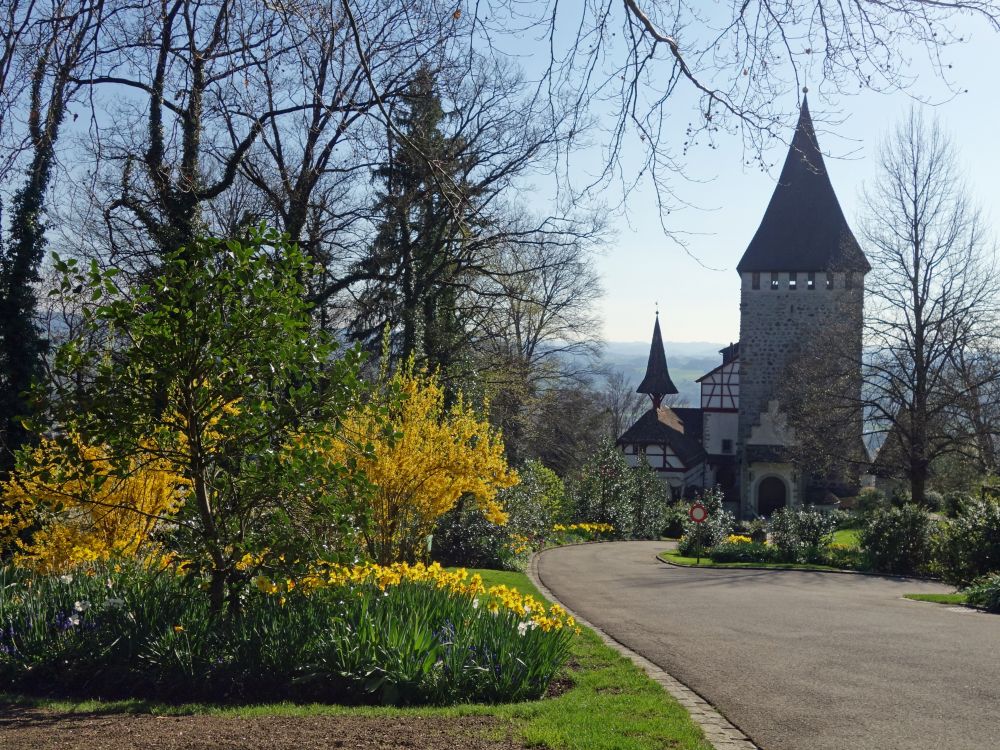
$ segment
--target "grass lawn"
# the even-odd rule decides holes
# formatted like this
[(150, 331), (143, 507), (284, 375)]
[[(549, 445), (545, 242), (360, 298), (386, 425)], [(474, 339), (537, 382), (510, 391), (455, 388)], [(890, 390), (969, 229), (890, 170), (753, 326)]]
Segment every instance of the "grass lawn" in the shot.
[(830, 566), (792, 563), (768, 563), (746, 562), (716, 563), (707, 557), (702, 557), (699, 563), (697, 558), (683, 556), (676, 552), (667, 550), (658, 555), (664, 561), (682, 566), (695, 567), (736, 568), (759, 568), (785, 570), (839, 571), (843, 569)]
[(839, 529), (834, 533), (833, 542), (835, 544), (841, 544), (849, 547), (858, 548), (860, 547), (859, 540), (859, 529)]
[[(106, 702), (84, 701), (74, 702), (42, 700), (0, 695), (0, 706), (36, 706), (58, 714), (111, 713), (214, 716), (243, 718), (345, 716), (382, 718), (386, 720), (427, 717), (443, 719), (470, 716), (494, 717), (499, 722), (488, 732), (496, 732), (498, 741), (504, 736), (513, 737), (532, 747), (589, 750), (711, 750), (699, 727), (691, 719), (686, 710), (627, 659), (605, 646), (594, 632), (586, 629), (574, 640), (569, 662), (558, 679), (572, 682), (560, 695), (538, 701), (501, 705), (463, 705), (448, 707), (397, 708), (282, 704), (236, 707), (197, 704), (176, 706), (134, 701)], [(526, 576), (519, 573), (479, 570), (488, 586), (503, 584), (542, 598)]]
[(904, 598), (919, 601), (943, 604), (956, 605), (965, 605), (967, 602), (966, 595), (962, 593), (957, 592), (949, 594), (904, 594)]

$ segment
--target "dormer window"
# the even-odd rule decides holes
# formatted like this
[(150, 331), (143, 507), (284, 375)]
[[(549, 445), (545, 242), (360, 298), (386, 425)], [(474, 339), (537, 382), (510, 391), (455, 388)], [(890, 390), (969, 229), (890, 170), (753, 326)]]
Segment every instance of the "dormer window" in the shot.
[(788, 287), (791, 292), (797, 289), (797, 275), (794, 271), (789, 274)]
[(779, 287), (779, 274), (776, 272), (771, 272), (770, 277), (770, 286), (771, 290), (777, 290)]
[(815, 273), (809, 272), (807, 276), (807, 289), (811, 291), (815, 289)]

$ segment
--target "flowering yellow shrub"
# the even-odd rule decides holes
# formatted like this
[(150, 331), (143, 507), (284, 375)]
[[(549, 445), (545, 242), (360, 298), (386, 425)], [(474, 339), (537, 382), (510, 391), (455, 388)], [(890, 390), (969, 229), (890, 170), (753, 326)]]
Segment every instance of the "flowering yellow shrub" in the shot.
[(280, 596), (298, 587), (307, 592), (320, 588), (373, 585), (382, 591), (406, 583), (421, 583), (447, 590), (451, 595), (471, 597), (476, 608), (483, 606), (490, 612), (510, 611), (524, 619), (523, 626), (530, 628), (540, 628), (546, 632), (577, 628), (575, 619), (556, 603), (547, 607), (532, 596), (502, 585), (486, 588), (479, 574), (470, 575), (466, 569), (446, 570), (437, 563), (431, 565), (399, 563), (384, 566), (369, 563), (353, 566), (325, 565), (315, 567), (308, 575), (297, 581), (289, 579), (273, 580), (265, 575), (254, 578), (254, 585), (265, 594)]
[[(0, 534), (9, 542), (15, 541), (18, 551), (14, 562), (47, 573), (60, 571), (78, 564), (149, 552), (151, 536), (158, 524), (178, 511), (185, 482), (161, 460), (133, 461), (130, 472), (124, 477), (113, 476), (110, 462), (102, 449), (77, 443), (76, 452), (94, 473), (88, 476), (74, 470), (73, 461), (54, 440), (45, 440), (34, 450), (30, 462), (34, 469), (30, 474), (17, 473), (3, 487), (4, 505), (13, 512), (0, 515)], [(19, 537), (24, 530), (37, 527), (28, 540)]]
[[(370, 528), (364, 532), (369, 554), (382, 564), (418, 556), (438, 517), (453, 507), (463, 494), (472, 495), (491, 523), (504, 524), (507, 518), (496, 498), (497, 490), (517, 484), (518, 476), (507, 465), (500, 436), (461, 399), (449, 408), (444, 405), (444, 393), (436, 376), (414, 369), (412, 362), (398, 370), (381, 389), (382, 397), (350, 411), (342, 422), (342, 435), (333, 440), (332, 459), (346, 464), (353, 458), (375, 488), (370, 497)], [(389, 394), (398, 392), (403, 396), (401, 403), (391, 403)], [(373, 449), (370, 454), (357, 448), (366, 444)], [(388, 407), (388, 425), (382, 412)]]

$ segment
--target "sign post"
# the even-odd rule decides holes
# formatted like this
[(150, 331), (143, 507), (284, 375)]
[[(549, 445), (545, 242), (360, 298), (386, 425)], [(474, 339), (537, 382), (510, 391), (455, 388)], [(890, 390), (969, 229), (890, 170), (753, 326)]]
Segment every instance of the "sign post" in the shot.
[(697, 548), (697, 554), (696, 565), (700, 565), (700, 558), (702, 550), (701, 530), (700, 525), (706, 521), (709, 515), (706, 507), (701, 502), (696, 502), (689, 508), (689, 517), (692, 522), (699, 525), (698, 532), (699, 538)]

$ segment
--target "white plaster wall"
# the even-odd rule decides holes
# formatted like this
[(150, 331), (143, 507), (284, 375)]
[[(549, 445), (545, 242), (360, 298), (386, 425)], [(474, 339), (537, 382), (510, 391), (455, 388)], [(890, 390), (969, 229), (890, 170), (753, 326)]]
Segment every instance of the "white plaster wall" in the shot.
[(711, 454), (723, 454), (722, 441), (726, 439), (731, 440), (733, 445), (730, 454), (735, 453), (735, 447), (738, 434), (739, 417), (737, 412), (704, 412), (703, 417), (704, 432), (703, 439), (704, 449)]

